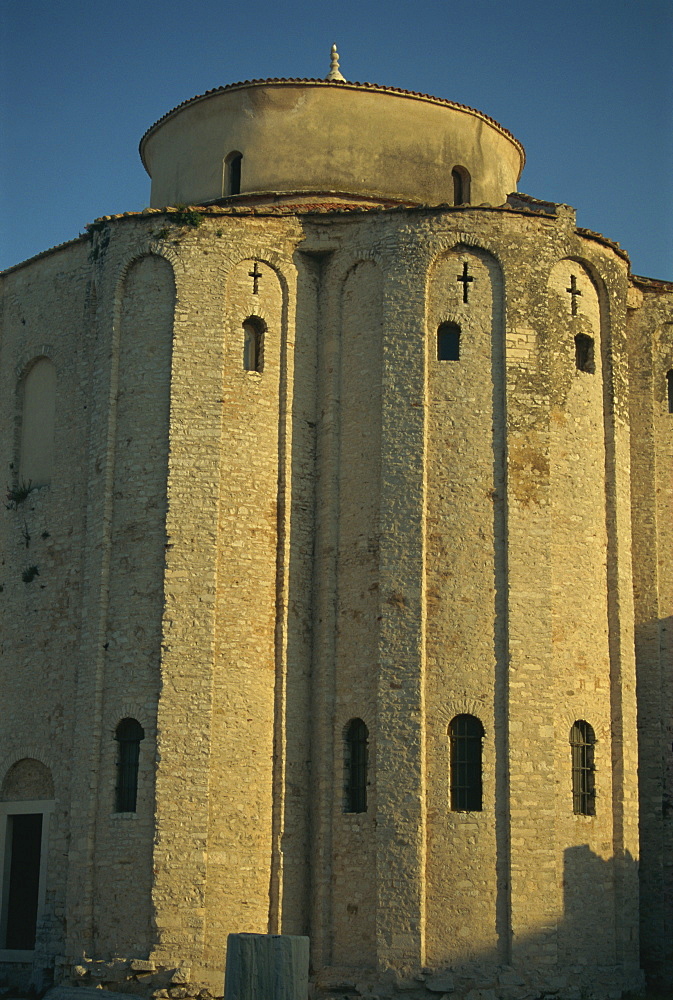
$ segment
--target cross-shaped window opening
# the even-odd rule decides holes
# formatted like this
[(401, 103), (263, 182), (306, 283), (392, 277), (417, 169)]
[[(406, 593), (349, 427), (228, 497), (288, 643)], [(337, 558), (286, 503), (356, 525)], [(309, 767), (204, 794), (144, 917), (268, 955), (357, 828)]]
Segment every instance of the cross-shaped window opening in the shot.
[(463, 302), (468, 304), (468, 296), (469, 284), (475, 281), (473, 276), (469, 275), (468, 271), (469, 269), (468, 262), (464, 260), (463, 265), (463, 274), (458, 276), (456, 280), (462, 283), (463, 287)]
[(253, 279), (253, 287), (252, 292), (255, 296), (259, 294), (259, 281), (262, 276), (262, 273), (259, 269), (258, 262), (254, 260), (254, 263), (252, 271), (248, 272), (248, 276)]
[(582, 292), (577, 287), (577, 280), (576, 275), (572, 274), (570, 278), (570, 287), (565, 290), (571, 295), (571, 315), (576, 316), (578, 312), (578, 303), (577, 301), (578, 297), (582, 296)]

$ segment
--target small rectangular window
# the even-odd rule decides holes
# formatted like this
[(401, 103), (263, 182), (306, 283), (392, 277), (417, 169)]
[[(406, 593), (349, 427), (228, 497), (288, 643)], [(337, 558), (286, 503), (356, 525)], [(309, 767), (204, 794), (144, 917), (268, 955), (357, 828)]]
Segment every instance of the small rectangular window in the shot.
[(117, 780), (115, 794), (115, 811), (119, 813), (124, 812), (135, 812), (137, 799), (140, 744), (145, 735), (142, 727), (138, 721), (127, 717), (118, 724), (115, 734), (115, 738), (118, 743), (117, 760)]
[(353, 719), (348, 724), (344, 732), (344, 813), (362, 813), (367, 811), (367, 783), (368, 755), (368, 730), (364, 722), (360, 719)]
[(437, 359), (440, 361), (457, 361), (460, 357), (460, 328), (457, 324), (449, 323), (444, 323), (439, 326), (437, 333)]
[(593, 374), (595, 372), (594, 349), (594, 342), (592, 338), (583, 334), (578, 334), (575, 338), (575, 356), (576, 368), (580, 371)]

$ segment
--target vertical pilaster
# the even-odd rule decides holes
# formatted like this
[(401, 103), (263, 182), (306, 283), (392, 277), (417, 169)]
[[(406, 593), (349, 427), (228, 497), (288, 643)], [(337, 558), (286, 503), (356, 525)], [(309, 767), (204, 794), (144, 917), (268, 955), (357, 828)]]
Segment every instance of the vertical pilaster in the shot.
[[(552, 684), (551, 543), (549, 461), (549, 388), (545, 369), (537, 349), (540, 317), (528, 317), (525, 304), (511, 297), (507, 303), (505, 345), (506, 508), (507, 609), (509, 665), (507, 684), (510, 850), (510, 884), (512, 961), (518, 968), (554, 966), (557, 958), (556, 924), (559, 916), (557, 898), (558, 874), (554, 855), (555, 795), (554, 721), (557, 708)], [(509, 287), (526, 287), (523, 275), (508, 274)]]
[(308, 934), (310, 922), (309, 820), (313, 803), (308, 779), (309, 775), (311, 728), (310, 682), (311, 670), (312, 572), (315, 482), (316, 372), (320, 264), (303, 253), (295, 253), (297, 281), (288, 288), (287, 334), (281, 348), (279, 466), (279, 525), (277, 591), (275, 721), (274, 754), (273, 843), (269, 933)]
[(425, 669), (424, 627), (425, 617), (424, 579), (425, 439), (425, 349), (424, 274), (417, 273), (413, 255), (401, 249), (385, 275), (384, 295), (381, 462), (380, 628), (377, 709), (378, 746), (377, 751), (377, 874), (378, 882), (377, 945), (379, 965), (423, 965), (425, 949), (425, 716), (424, 693)]
[(335, 651), (339, 484), (339, 398), (340, 356), (338, 290), (334, 275), (339, 269), (339, 261), (323, 261), (320, 266), (316, 317), (317, 363), (316, 386), (315, 529), (313, 572), (313, 636), (311, 694), (311, 917), (310, 933), (312, 962), (315, 968), (330, 966), (332, 959), (332, 818), (334, 786)]
[[(151, 959), (163, 966), (187, 965), (194, 969), (202, 962), (206, 927), (206, 867), (209, 808), (209, 781), (218, 553), (219, 479), (222, 403), (223, 337), (212, 337), (209, 331), (221, 329), (221, 304), (214, 295), (202, 296), (197, 274), (191, 278), (182, 273), (178, 277), (171, 388), (169, 469), (167, 491), (165, 593), (162, 645), (161, 682), (157, 719), (156, 829), (153, 862), (154, 878), (152, 897), (157, 941)], [(180, 303), (199, 301), (199, 317)], [(194, 386), (199, 385), (199, 407), (194, 406)], [(192, 584), (198, 574), (198, 587)]]
[(625, 325), (626, 287), (622, 277), (622, 295), (602, 300), (602, 328), (603, 357), (607, 554), (607, 593), (612, 741), (612, 778), (615, 935), (617, 963), (622, 966), (625, 986), (639, 986), (639, 891), (637, 862), (639, 851), (638, 751), (633, 589), (630, 468), (630, 430), (628, 420), (628, 359)]

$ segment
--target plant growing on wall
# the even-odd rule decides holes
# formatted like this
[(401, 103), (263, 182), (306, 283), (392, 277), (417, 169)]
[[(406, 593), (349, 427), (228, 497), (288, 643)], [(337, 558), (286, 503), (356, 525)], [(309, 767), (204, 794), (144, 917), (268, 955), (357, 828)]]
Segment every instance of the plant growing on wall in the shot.
[(186, 226), (193, 228), (197, 228), (202, 224), (203, 220), (202, 214), (193, 208), (189, 208), (181, 204), (176, 206), (175, 211), (171, 213), (172, 218), (177, 225)]
[(22, 579), (25, 584), (31, 583), (35, 577), (39, 575), (39, 571), (37, 565), (32, 565), (24, 570), (22, 574)]
[(14, 487), (7, 487), (6, 497), (8, 502), (6, 504), (6, 509), (17, 509), (18, 505), (24, 502), (32, 490), (32, 480), (29, 480), (28, 483), (22, 482)]

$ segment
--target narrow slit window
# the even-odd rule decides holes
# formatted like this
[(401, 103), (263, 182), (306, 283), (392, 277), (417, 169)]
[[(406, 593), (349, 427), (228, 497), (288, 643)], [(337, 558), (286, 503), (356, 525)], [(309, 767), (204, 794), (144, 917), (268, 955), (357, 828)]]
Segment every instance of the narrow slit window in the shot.
[(580, 371), (593, 374), (595, 371), (594, 348), (594, 339), (584, 334), (579, 334), (574, 337), (575, 345), (575, 358), (576, 368)]
[(437, 359), (440, 361), (457, 361), (460, 357), (460, 328), (457, 324), (451, 323), (444, 323), (439, 326), (437, 333)]
[(470, 203), (470, 175), (466, 168), (462, 166), (455, 166), (452, 171), (453, 186), (454, 192), (454, 205), (457, 206)]
[(668, 413), (673, 415), (673, 368), (667, 372), (666, 376), (667, 386), (667, 397)]
[(137, 720), (130, 718), (125, 718), (116, 727), (115, 738), (118, 743), (117, 764), (117, 776), (115, 800), (115, 812), (136, 812), (140, 745), (145, 736), (143, 728)]
[(264, 361), (264, 336), (266, 328), (262, 320), (253, 316), (245, 320), (243, 324), (244, 337), (243, 350), (243, 366), (246, 371), (262, 373)]
[(595, 735), (591, 726), (585, 720), (578, 720), (572, 726), (570, 736), (572, 767), (573, 812), (578, 815), (595, 816), (595, 766), (594, 761)]
[(368, 728), (361, 719), (352, 719), (347, 725), (344, 732), (344, 813), (362, 813), (367, 811), (368, 746)]
[(225, 164), (225, 195), (230, 196), (239, 194), (241, 189), (241, 171), (243, 155), (237, 151), (233, 151), (226, 157)]
[(471, 715), (465, 714), (454, 717), (449, 726), (450, 748), (450, 803), (452, 811), (482, 811), (482, 748), (484, 733), (483, 725), (479, 719)]

